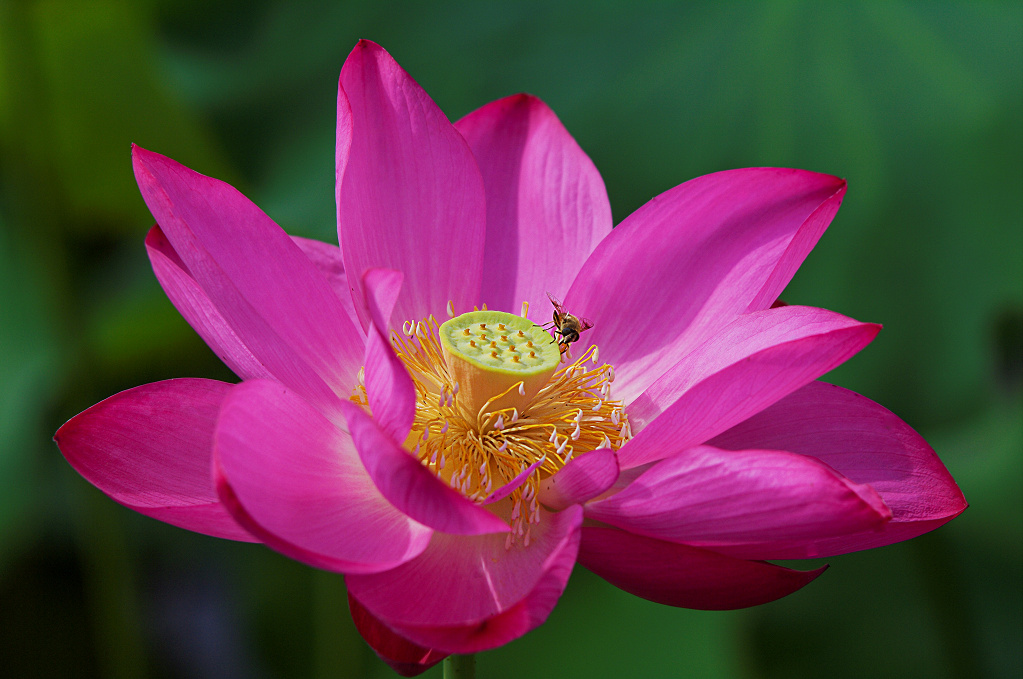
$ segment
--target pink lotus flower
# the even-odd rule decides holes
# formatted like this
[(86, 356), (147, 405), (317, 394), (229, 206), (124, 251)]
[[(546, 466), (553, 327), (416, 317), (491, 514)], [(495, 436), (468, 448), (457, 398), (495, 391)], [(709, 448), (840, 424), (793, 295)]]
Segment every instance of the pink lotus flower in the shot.
[[(70, 465), (119, 503), (168, 523), (217, 537), (260, 542), (306, 564), (345, 574), (355, 623), (373, 648), (399, 671), (416, 674), (450, 653), (469, 653), (505, 644), (541, 624), (553, 609), (577, 561), (622, 589), (668, 605), (705, 609), (748, 607), (788, 595), (820, 575), (772, 565), (765, 560), (824, 557), (909, 539), (947, 522), (966, 508), (962, 493), (927, 443), (895, 415), (860, 395), (815, 380), (862, 349), (880, 330), (827, 310), (773, 303), (836, 213), (846, 189), (844, 180), (805, 171), (763, 168), (721, 172), (691, 180), (653, 199), (613, 230), (604, 184), (591, 162), (541, 100), (522, 94), (488, 104), (454, 124), (381, 47), (365, 41), (358, 44), (342, 69), (338, 98), (336, 193), (340, 247), (289, 236), (235, 189), (146, 150), (132, 148), (140, 192), (157, 220), (146, 242), (155, 273), (174, 305), (243, 382), (235, 385), (204, 379), (172, 379), (118, 393), (68, 421), (54, 437)], [(546, 290), (566, 299), (566, 312), (593, 320), (559, 365), (559, 346), (537, 326), (552, 314)]]

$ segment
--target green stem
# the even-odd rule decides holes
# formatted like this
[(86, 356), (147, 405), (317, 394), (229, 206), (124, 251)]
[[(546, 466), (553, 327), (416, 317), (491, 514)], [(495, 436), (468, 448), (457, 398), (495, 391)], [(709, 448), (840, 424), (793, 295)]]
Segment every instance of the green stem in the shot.
[(473, 654), (467, 655), (451, 655), (444, 659), (443, 664), (443, 675), (444, 679), (475, 679), (475, 658)]

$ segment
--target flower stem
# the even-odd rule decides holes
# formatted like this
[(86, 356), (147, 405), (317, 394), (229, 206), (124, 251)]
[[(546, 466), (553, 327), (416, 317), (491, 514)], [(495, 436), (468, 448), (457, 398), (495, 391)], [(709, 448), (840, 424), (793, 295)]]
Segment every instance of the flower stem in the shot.
[(443, 675), (444, 679), (475, 679), (475, 658), (473, 654), (467, 655), (451, 655), (444, 659), (443, 664)]

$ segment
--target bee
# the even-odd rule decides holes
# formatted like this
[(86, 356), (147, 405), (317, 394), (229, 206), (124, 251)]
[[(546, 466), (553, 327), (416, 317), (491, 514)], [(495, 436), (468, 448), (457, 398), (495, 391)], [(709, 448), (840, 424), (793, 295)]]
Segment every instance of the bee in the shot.
[(549, 292), (546, 292), (548, 297), (554, 307), (553, 322), (541, 326), (549, 330), (553, 329), (562, 355), (568, 351), (570, 343), (579, 340), (580, 333), (592, 327), (593, 323), (587, 319), (581, 319), (566, 311), (562, 303)]

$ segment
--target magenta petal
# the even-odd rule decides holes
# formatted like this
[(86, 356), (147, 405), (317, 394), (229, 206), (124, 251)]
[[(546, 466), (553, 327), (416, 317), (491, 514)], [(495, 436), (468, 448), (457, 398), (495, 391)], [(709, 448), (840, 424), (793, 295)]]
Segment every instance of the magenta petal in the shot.
[[(256, 359), (235, 333), (193, 277), (158, 226), (154, 226), (147, 235), (146, 246), (156, 276), (174, 306), (225, 364), (243, 379), (273, 378), (266, 367)], [(341, 260), (339, 248), (319, 241), (297, 237), (291, 238), (327, 280), (338, 295), (355, 327), (358, 323)]]
[(416, 643), (452, 652), (467, 652), (460, 649), (449, 648), (406, 632), (414, 628), (457, 627), (481, 623), (515, 607), (540, 585), (551, 566), (565, 557), (562, 552), (568, 548), (573, 561), (583, 512), (578, 506), (559, 513), (549, 513), (542, 509), (540, 523), (531, 525), (529, 544), (520, 537), (508, 547), (505, 535), (458, 536), (435, 532), (428, 549), (415, 560), (387, 572), (368, 575), (352, 576), (346, 579), (350, 593), (385, 624)]
[(779, 559), (775, 547), (798, 543), (807, 547), (803, 557), (815, 555), (813, 545), (817, 540), (881, 528), (892, 516), (878, 494), (868, 486), (854, 483), (813, 458), (785, 451), (763, 450), (728, 451), (701, 445), (654, 464), (621, 492), (586, 505), (586, 517), (647, 537), (709, 548), (744, 559)]
[(552, 510), (559, 511), (575, 504), (580, 504), (608, 490), (618, 480), (620, 471), (616, 454), (611, 449), (598, 449), (574, 458), (554, 475), (543, 481), (538, 494), (538, 500), (545, 506)]
[[(361, 273), (370, 268), (388, 268), (403, 271), (406, 281), (395, 307), (396, 319), (420, 321), (432, 313), (440, 315), (452, 299), (457, 314), (470, 310), (477, 303), (480, 286), (486, 212), (482, 178), (467, 144), (421, 87), (380, 46), (365, 40), (359, 42), (347, 59), (341, 73), (339, 100), (339, 127), (351, 116), (352, 144), (339, 191), (339, 231), (345, 263), (356, 300), (362, 297)], [(364, 324), (369, 320), (359, 311)]]
[(617, 587), (648, 600), (668, 605), (701, 610), (729, 610), (759, 605), (787, 596), (812, 581), (825, 570), (827, 566), (811, 571), (798, 571), (759, 561), (750, 561), (722, 555), (710, 550), (652, 539), (611, 528), (599, 527), (583, 527), (579, 556), (579, 563)]
[(389, 330), (391, 313), (401, 288), (403, 278), (400, 272), (384, 269), (369, 269), (363, 276), (363, 288), (365, 292), (365, 301), (371, 322), (368, 332), (365, 365), (365, 387), (370, 408), (377, 423), (390, 438), (399, 441), (404, 441), (409, 434), (415, 415), (416, 393), (414, 383), (406, 368), (394, 352), (390, 339)]
[(154, 226), (148, 233), (145, 243), (155, 275), (171, 302), (182, 316), (226, 365), (237, 375), (243, 379), (271, 378), (271, 374), (238, 337), (195, 280), (168, 241), (159, 226)]
[(493, 504), (507, 497), (516, 489), (524, 483), (533, 473), (533, 472), (545, 462), (546, 456), (537, 460), (517, 474), (512, 480), (495, 490), (480, 503), (482, 505), (488, 505)]
[(356, 628), (367, 643), (381, 659), (399, 674), (406, 677), (417, 676), (442, 660), (447, 654), (415, 644), (398, 635), (384, 625), (353, 597), (348, 595), (349, 606)]
[(830, 311), (808, 307), (786, 306), (743, 315), (681, 360), (656, 381), (627, 408), (631, 421), (639, 434), (618, 452), (622, 468), (628, 468), (662, 458), (674, 452), (703, 442), (745, 419), (844, 362), (872, 340), (881, 326), (858, 322)]
[(495, 101), (467, 115), (455, 124), (470, 146), (481, 171), (486, 192), (487, 224), (481, 299), (491, 307), (517, 313), (523, 300), (529, 302), (536, 318), (548, 319), (551, 312), (545, 291), (563, 298), (579, 269), (600, 241), (611, 232), (612, 218), (605, 187), (597, 169), (545, 103), (533, 96), (521, 94)]
[(774, 304), (808, 254), (813, 249), (839, 209), (846, 192), (844, 180), (839, 189), (819, 206), (803, 223), (794, 236), (766, 282), (749, 306), (748, 311), (754, 311), (769, 308)]
[[(545, 561), (540, 580), (527, 596), (506, 610), (493, 616), (477, 622), (463, 625), (399, 626), (397, 631), (413, 640), (450, 653), (474, 653), (498, 647), (520, 637), (544, 623), (562, 594), (573, 569), (578, 551), (580, 535), (579, 531), (575, 531)], [(572, 513), (580, 513), (577, 506)]]
[(325, 278), (340, 300), (354, 327), (361, 332), (361, 325), (356, 312), (343, 263), (340, 249), (337, 245), (291, 235), (292, 239)]
[(197, 173), (165, 157), (134, 146), (133, 157), (136, 178), (146, 203), (184, 266), (243, 345), (277, 379), (325, 411), (338, 400), (336, 394), (348, 392), (362, 363), (361, 336), (331, 287), (292, 240), (258, 208), (230, 185)]
[(505, 521), (464, 497), (435, 476), (411, 454), (396, 443), (360, 408), (349, 400), (341, 405), (358, 453), (367, 471), (379, 490), (394, 506), (413, 519), (436, 530), (459, 535), (473, 535), (491, 533), (507, 533), (510, 529)]
[(578, 355), (591, 343), (599, 345), (601, 357), (616, 368), (615, 396), (628, 403), (675, 362), (738, 315), (746, 311), (769, 282), (807, 220), (818, 219), (821, 206), (846, 190), (843, 179), (804, 171), (773, 168), (756, 168), (721, 172), (693, 179), (652, 199), (613, 230), (588, 259), (564, 300), (570, 312), (592, 320), (595, 326), (581, 337)]
[(214, 471), (218, 492), (237, 520), (263, 539), (265, 543), (292, 558), (320, 568), (348, 573), (387, 570), (422, 553), (429, 542), (431, 531), (398, 511), (379, 493), (356, 455), (350, 436), (285, 387), (271, 381), (255, 380), (236, 385), (223, 403), (214, 438)]
[(143, 514), (192, 531), (235, 540), (257, 541), (237, 524), (218, 499), (210, 473), (210, 465), (214, 426), (221, 404), (231, 388), (230, 384), (204, 379), (175, 379), (140, 386), (112, 396), (72, 418), (59, 429), (54, 438), (66, 459), (81, 475), (116, 501)]
[[(884, 407), (854, 392), (822, 382), (813, 382), (714, 439), (711, 444), (726, 449), (765, 447), (787, 450), (819, 459), (855, 482), (868, 484), (878, 492), (892, 513), (892, 519), (879, 531), (869, 531), (816, 542), (816, 553), (826, 556), (875, 547), (911, 538), (940, 526), (961, 513), (967, 506), (962, 493), (931, 447), (908, 425)], [(803, 553), (800, 546), (796, 545), (778, 558), (794, 558)]]

